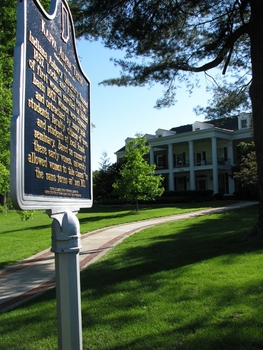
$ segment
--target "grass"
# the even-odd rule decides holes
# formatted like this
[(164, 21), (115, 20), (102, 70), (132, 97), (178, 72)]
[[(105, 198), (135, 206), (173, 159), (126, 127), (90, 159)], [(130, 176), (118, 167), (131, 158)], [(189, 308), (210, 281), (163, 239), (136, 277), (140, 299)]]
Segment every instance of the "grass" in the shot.
[[(256, 221), (258, 207), (254, 206), (249, 208), (198, 217), (182, 221), (160, 225), (141, 231), (126, 239), (95, 263), (91, 265), (81, 273), (82, 297), (83, 350), (244, 350), (256, 350), (263, 349), (263, 305), (263, 291), (262, 260), (263, 246), (261, 242), (244, 242), (239, 238), (250, 229)], [(51, 290), (27, 304), (7, 313), (0, 315), (0, 336), (1, 350), (44, 350), (57, 348), (57, 340), (55, 291)]]
[[(35, 211), (33, 220), (25, 221), (21, 221), (20, 217), (16, 211), (9, 211), (6, 216), (0, 214), (0, 240), (1, 238), (0, 253), (1, 258), (0, 265), (1, 269), (13, 263), (31, 256), (41, 251), (50, 247), (51, 243), (51, 226), (52, 220), (42, 211)], [(232, 201), (222, 202), (216, 202), (202, 203), (202, 208), (199, 203), (187, 204), (179, 206), (171, 206), (167, 207), (159, 206), (141, 208), (137, 214), (132, 207), (126, 207), (122, 208), (114, 207), (99, 207), (95, 205), (90, 209), (81, 211), (78, 216), (82, 233), (90, 232), (101, 228), (123, 223), (147, 219), (160, 216), (167, 216), (200, 209), (209, 208), (213, 206), (219, 206), (232, 203)]]

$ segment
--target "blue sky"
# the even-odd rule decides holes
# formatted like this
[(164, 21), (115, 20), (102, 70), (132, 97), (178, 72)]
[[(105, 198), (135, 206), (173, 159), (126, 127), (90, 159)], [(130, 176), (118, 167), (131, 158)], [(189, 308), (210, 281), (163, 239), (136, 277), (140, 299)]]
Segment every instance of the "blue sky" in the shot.
[(149, 89), (148, 87), (115, 87), (98, 85), (98, 83), (107, 78), (117, 77), (120, 69), (110, 62), (110, 58), (118, 56), (118, 52), (104, 48), (99, 42), (89, 42), (82, 39), (77, 41), (78, 53), (83, 71), (89, 79), (91, 83), (91, 119), (95, 127), (92, 132), (92, 170), (99, 169), (99, 163), (103, 152), (106, 151), (111, 163), (116, 162), (116, 157), (114, 153), (124, 145), (126, 137), (134, 137), (136, 133), (148, 134), (154, 134), (158, 128), (167, 129), (186, 124), (191, 124), (197, 120), (203, 121), (202, 116), (196, 116), (193, 110), (194, 107), (198, 105), (206, 106), (209, 95), (206, 91), (206, 81), (202, 72), (200, 74), (201, 84), (201, 88), (196, 88), (190, 97), (184, 86), (178, 91), (175, 106), (158, 110), (154, 108), (156, 100), (162, 96), (163, 87), (159, 84)]

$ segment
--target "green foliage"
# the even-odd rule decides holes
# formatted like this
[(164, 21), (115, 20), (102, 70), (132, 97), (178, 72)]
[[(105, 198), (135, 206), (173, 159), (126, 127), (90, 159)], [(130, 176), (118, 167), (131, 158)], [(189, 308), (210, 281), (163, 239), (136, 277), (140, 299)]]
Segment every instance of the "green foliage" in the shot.
[[(121, 66), (122, 72), (120, 77), (106, 80), (102, 83), (109, 85), (130, 86), (142, 86), (146, 84), (159, 83), (165, 87), (164, 95), (156, 102), (156, 107), (169, 106), (175, 103), (175, 96), (177, 88), (183, 81), (190, 92), (195, 85), (192, 79), (191, 72), (205, 72), (217, 66), (225, 73), (227, 69), (235, 68), (235, 72), (240, 72), (244, 77), (244, 72), (250, 72), (249, 49), (249, 39), (250, 1), (244, 0), (239, 1), (231, 0), (195, 1), (190, 0), (170, 1), (143, 1), (95, 0), (88, 1), (78, 0), (71, 0), (73, 14), (75, 21), (77, 34), (89, 39), (101, 37), (107, 47), (114, 49), (126, 50), (125, 59), (115, 60), (115, 64)], [(243, 77), (243, 81), (239, 81), (239, 87), (251, 79)], [(239, 80), (239, 73), (235, 79)]]
[(93, 195), (94, 201), (101, 203), (111, 198), (117, 197), (113, 195), (113, 189), (112, 184), (120, 177), (119, 173), (120, 169), (120, 164), (117, 163), (111, 164), (108, 157), (106, 152), (103, 152), (100, 165), (100, 169), (93, 172)]
[(0, 213), (4, 215), (7, 215), (8, 211), (9, 210), (7, 205), (0, 205)]
[(9, 1), (3, 0), (0, 4), (0, 14), (1, 12), (0, 21), (0, 194), (5, 194), (9, 189), (9, 181), (10, 173), (9, 175), (10, 153), (9, 147), (10, 141), (10, 124), (12, 112), (12, 92), (13, 70), (13, 51), (15, 43), (15, 34), (16, 12), (16, 1), (14, 0)]
[(106, 171), (107, 171), (107, 170), (110, 166), (111, 165), (110, 160), (106, 151), (103, 151), (101, 156), (99, 166), (100, 164), (100, 169), (98, 170)]
[(240, 171), (234, 173), (234, 179), (238, 180), (243, 183), (247, 185), (251, 185), (255, 186), (258, 182), (257, 173), (256, 154), (255, 151), (250, 151), (247, 155), (242, 157), (240, 165)]
[(116, 181), (113, 185), (114, 188), (121, 198), (124, 198), (128, 201), (136, 203), (136, 207), (138, 211), (138, 201), (145, 201), (159, 196), (163, 193), (164, 189), (161, 185), (162, 179), (162, 175), (154, 175), (155, 171), (155, 165), (148, 164), (144, 157), (150, 151), (150, 146), (145, 145), (147, 140), (140, 135), (136, 135), (137, 137), (131, 141), (127, 142), (125, 154), (124, 163), (120, 171), (121, 178)]
[(39, 0), (42, 5), (47, 12), (49, 12), (51, 0)]
[(35, 211), (31, 210), (17, 210), (17, 212), (19, 215), (22, 221), (28, 221), (34, 218)]
[[(15, 43), (16, 23), (16, 0), (1, 0), (0, 5), (0, 14), (1, 12), (0, 21), (0, 46), (1, 48), (0, 53), (1, 57), (1, 61), (9, 58), (13, 57), (13, 51)], [(9, 71), (5, 70), (6, 77), (12, 77), (12, 71), (13, 70)], [(3, 62), (4, 64), (7, 62)]]
[(9, 178), (10, 180), (10, 172), (9, 170), (4, 164), (0, 163), (0, 194), (4, 194), (8, 192), (10, 187)]
[(232, 169), (232, 177), (240, 183), (240, 191), (241, 191), (240, 195), (244, 195), (248, 197), (258, 197), (258, 179), (257, 164), (255, 147), (254, 143), (247, 143), (241, 142), (238, 146), (239, 153), (239, 157), (240, 161), (238, 165)]
[(212, 92), (212, 98), (208, 102), (207, 107), (199, 106), (195, 107), (194, 110), (197, 115), (205, 116), (206, 119), (218, 119), (223, 118), (244, 112), (251, 112), (251, 101), (249, 97), (249, 90), (251, 75), (246, 75), (242, 77), (236, 77), (232, 82), (228, 82), (226, 78), (222, 78), (218, 76), (212, 81), (212, 85), (208, 85), (207, 88), (208, 91)]

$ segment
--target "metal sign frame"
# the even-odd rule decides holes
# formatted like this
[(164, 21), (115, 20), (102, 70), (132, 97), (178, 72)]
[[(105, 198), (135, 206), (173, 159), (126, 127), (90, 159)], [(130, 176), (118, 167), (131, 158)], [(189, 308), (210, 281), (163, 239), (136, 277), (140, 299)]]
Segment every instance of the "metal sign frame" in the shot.
[(75, 210), (79, 208), (88, 208), (92, 206), (91, 135), (90, 104), (90, 82), (84, 73), (79, 62), (76, 46), (73, 21), (67, 2), (63, 0), (51, 0), (50, 14), (46, 12), (38, 0), (23, 0), (18, 2), (17, 17), (17, 41), (15, 49), (14, 83), (13, 92), (13, 115), (11, 123), (11, 197), (13, 204), (16, 208), (28, 210), (33, 209), (47, 209), (52, 211)]

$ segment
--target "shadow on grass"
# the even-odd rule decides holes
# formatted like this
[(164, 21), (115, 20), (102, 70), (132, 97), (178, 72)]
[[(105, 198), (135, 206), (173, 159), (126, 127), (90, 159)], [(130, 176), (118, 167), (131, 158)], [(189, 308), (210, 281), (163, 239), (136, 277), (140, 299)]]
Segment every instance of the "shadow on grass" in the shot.
[(132, 215), (132, 214), (136, 215), (136, 213), (131, 211), (131, 212), (118, 213), (118, 215), (116, 212), (116, 215), (108, 214), (110, 215), (100, 215), (102, 216), (96, 215), (92, 216), (82, 217), (78, 218), (81, 226), (81, 224), (83, 224), (91, 222), (96, 222), (102, 220), (120, 219), (121, 218)]
[[(108, 315), (118, 315), (118, 310), (139, 309), (143, 308), (142, 299), (148, 293), (158, 293), (165, 295), (165, 285), (168, 281), (160, 277), (165, 272), (171, 272), (175, 281), (181, 278), (188, 278), (188, 273), (195, 264), (215, 258), (220, 258), (220, 264), (228, 268), (241, 256), (253, 252), (262, 252), (263, 244), (259, 242), (250, 243), (238, 241), (238, 237), (255, 224), (255, 217), (248, 218), (248, 213), (254, 210), (246, 209), (242, 220), (242, 211), (235, 211), (223, 214), (223, 219), (215, 220), (213, 215), (208, 215), (205, 220), (196, 218), (189, 221), (189, 226), (185, 228), (180, 222), (161, 226), (150, 230), (151, 236), (141, 232), (129, 239), (133, 241), (133, 246), (128, 244), (126, 249), (116, 250), (116, 254), (91, 266), (82, 273), (82, 280), (83, 300), (86, 298), (92, 302), (99, 302), (111, 295), (112, 306), (107, 308), (107, 314), (96, 316), (89, 311), (88, 302), (83, 310), (83, 324), (88, 333), (89, 327), (100, 327), (103, 323), (106, 329), (109, 322)], [(263, 349), (261, 345), (263, 338), (261, 330), (261, 324), (257, 324), (257, 320), (261, 319), (262, 310), (258, 298), (262, 299), (263, 293), (263, 279), (242, 286), (242, 291), (229, 281), (228, 285), (218, 286), (217, 290), (204, 289), (201, 293), (203, 299), (207, 300), (214, 294), (213, 304), (206, 313), (202, 313), (198, 310), (192, 310), (193, 315), (183, 325), (176, 311), (177, 306), (189, 300), (194, 299), (194, 295), (186, 295), (182, 292), (177, 295), (175, 282), (173, 291), (168, 291), (170, 295), (174, 293), (174, 302), (169, 306), (174, 307), (174, 314), (166, 320), (173, 328), (170, 332), (154, 331), (149, 335), (140, 336), (140, 331), (135, 340), (127, 343), (124, 336), (122, 345), (108, 347), (101, 347), (101, 349), (121, 350), (134, 349), (146, 350), (155, 349), (171, 350), (176, 349), (198, 349), (203, 350), (218, 349), (222, 350), (245, 349)], [(247, 299), (243, 298), (245, 294), (249, 294), (250, 307), (254, 310), (251, 318), (255, 320), (255, 325), (251, 319), (242, 320), (242, 314), (230, 312), (227, 316), (220, 315), (220, 309), (230, 308), (240, 300), (246, 303)], [(126, 313), (129, 316), (116, 320), (110, 317), (110, 323), (129, 328), (132, 324), (143, 323), (143, 316)], [(120, 292), (129, 294), (127, 300), (119, 299)], [(176, 234), (170, 231), (173, 226)], [(219, 317), (219, 321), (215, 322), (215, 317)]]
[[(117, 219), (132, 215), (136, 216), (142, 212), (152, 210), (163, 208), (167, 209), (167, 205), (158, 204), (152, 205), (146, 205), (144, 204), (139, 207), (139, 211), (136, 213), (136, 206), (128, 205), (118, 206), (114, 207), (114, 206), (99, 205), (95, 204), (92, 208), (85, 209), (81, 209), (79, 213), (80, 215), (79, 220), (80, 224), (84, 224), (90, 222), (105, 220)], [(179, 208), (184, 209), (194, 210), (200, 208), (200, 203), (189, 203), (181, 204), (180, 202)], [(207, 208), (211, 207), (215, 207), (222, 206), (226, 202), (220, 203), (222, 202), (216, 202), (205, 202), (204, 204)], [(172, 204), (168, 207), (173, 208), (178, 208), (177, 204)], [(226, 204), (236, 203), (236, 201), (227, 201)], [(103, 212), (106, 215), (95, 215), (99, 212)], [(89, 215), (86, 217), (80, 217), (85, 213)], [(94, 215), (91, 214), (94, 213)], [(109, 215), (106, 214), (109, 213)]]
[[(178, 227), (184, 225), (181, 221), (170, 224), (165, 224), (151, 228), (151, 236), (139, 232), (129, 239), (135, 242), (132, 247), (128, 247), (116, 252), (116, 258), (112, 257), (104, 261), (104, 259), (90, 266), (83, 274), (92, 274), (97, 275), (97, 278), (87, 278), (88, 284), (86, 285), (84, 276), (84, 288), (96, 288), (98, 293), (102, 292), (103, 288), (128, 279), (132, 276), (140, 278), (162, 271), (175, 269), (219, 256), (226, 255), (231, 259), (232, 254), (242, 254), (248, 252), (259, 250), (263, 248), (263, 242), (243, 242), (238, 238), (253, 226), (256, 218), (251, 215), (250, 219), (244, 217), (245, 223), (242, 219), (241, 211), (236, 210), (222, 214), (224, 219), (215, 220), (213, 215), (206, 215), (206, 219), (199, 221), (198, 218), (188, 219), (189, 225), (178, 232)], [(172, 224), (177, 233), (164, 234), (164, 231), (168, 232)], [(253, 213), (254, 209), (248, 208), (243, 212), (249, 212)]]
[[(187, 312), (193, 315), (184, 321), (177, 315), (177, 307), (189, 300), (195, 300), (195, 296), (178, 289), (176, 284), (179, 279), (188, 277), (190, 269), (197, 263), (220, 257), (222, 265), (229, 266), (239, 257), (251, 252), (257, 253), (263, 249), (262, 243), (239, 242), (238, 237), (254, 225), (256, 209), (248, 208), (222, 214), (218, 216), (208, 215), (204, 218), (189, 219), (187, 227), (181, 222), (158, 226), (138, 233), (124, 241), (121, 248), (117, 246), (111, 254), (91, 266), (81, 273), (84, 349), (111, 350), (171, 350), (184, 349), (205, 350), (262, 349), (262, 322), (254, 324), (253, 320), (261, 319), (262, 311), (258, 298), (262, 298), (263, 283), (261, 279), (242, 286), (242, 292), (231, 284), (220, 286), (216, 290), (202, 289), (202, 297), (207, 301), (214, 293), (213, 304), (205, 311), (201, 311), (198, 306), (194, 309)], [(112, 328), (117, 335), (124, 328), (138, 328), (144, 321), (142, 296), (155, 292), (161, 296), (172, 295), (168, 288), (174, 288), (174, 296), (169, 305), (170, 310), (164, 321), (169, 325), (166, 330), (153, 328), (144, 332), (135, 331), (132, 340), (124, 335), (119, 343), (110, 345), (106, 334), (102, 335), (102, 343), (96, 347), (89, 347), (89, 332), (100, 327)], [(54, 302), (54, 291), (49, 291), (43, 296), (20, 308), (19, 313), (9, 317), (1, 327), (1, 332), (13, 334), (14, 323), (17, 330), (27, 324), (29, 329), (35, 325), (37, 315), (41, 314), (41, 318), (37, 321), (46, 325), (47, 329), (51, 328), (56, 315), (50, 306), (41, 308), (44, 302)], [(254, 312), (250, 319), (242, 320), (242, 314), (232, 313), (220, 316), (220, 310), (244, 298), (245, 293), (250, 293), (250, 305)], [(165, 280), (165, 273), (172, 273), (174, 284)], [(95, 307), (102, 302), (106, 303), (105, 311), (99, 308), (99, 314)], [(36, 336), (44, 338), (47, 331), (44, 331)], [(53, 329), (49, 336), (56, 337), (56, 330)], [(8, 349), (7, 345), (2, 342), (2, 350)], [(194, 279), (187, 282), (192, 285), (194, 290)], [(134, 309), (134, 313), (124, 313), (130, 309)], [(127, 297), (120, 298), (120, 292)], [(27, 349), (18, 346), (15, 349)], [(163, 316), (160, 311), (158, 318)], [(219, 318), (216, 323), (215, 317)]]
[(49, 223), (51, 224), (46, 224), (28, 227), (20, 228), (16, 229), (18, 230), (10, 229), (12, 230), (7, 230), (0, 232), (0, 234), (7, 234), (20, 232), (27, 231), (25, 232), (32, 231), (32, 235), (33, 234), (38, 230), (42, 230), (50, 228), (51, 230), (51, 226), (52, 222)]
[[(95, 221), (105, 220), (105, 221), (113, 219), (119, 219), (133, 214), (136, 215), (135, 211), (121, 213), (119, 212), (114, 215), (110, 214), (110, 210), (108, 215), (98, 215), (83, 217), (78, 218), (81, 226), (81, 224), (83, 224), (91, 222), (97, 222)], [(33, 235), (34, 231), (46, 229), (50, 228), (51, 231), (52, 221), (52, 219), (50, 219), (50, 223), (48, 224), (39, 225), (33, 226), (30, 222), (30, 227), (26, 226), (23, 228), (13, 229), (1, 231), (0, 234), (1, 235), (20, 232), (27, 231), (27, 232), (31, 230)]]

